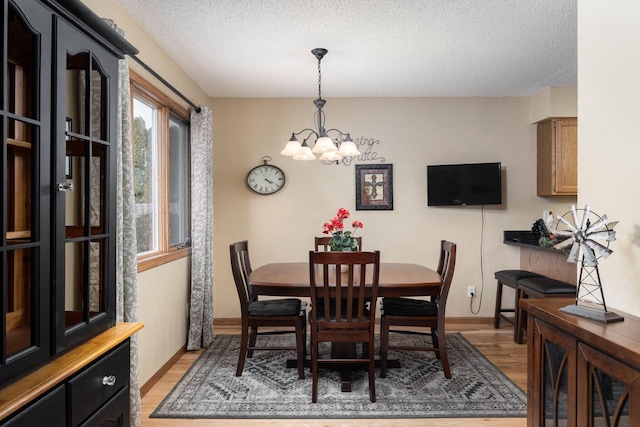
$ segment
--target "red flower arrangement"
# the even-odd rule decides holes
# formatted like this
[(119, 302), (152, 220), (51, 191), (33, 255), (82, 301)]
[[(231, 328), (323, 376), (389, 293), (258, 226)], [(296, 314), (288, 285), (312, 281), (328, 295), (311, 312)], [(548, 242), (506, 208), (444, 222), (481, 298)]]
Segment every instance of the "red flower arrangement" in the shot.
[(363, 223), (356, 220), (352, 222), (353, 231), (344, 231), (344, 220), (350, 216), (350, 212), (346, 209), (340, 208), (335, 217), (328, 222), (324, 223), (323, 228), (323, 234), (331, 234), (332, 238), (329, 242), (329, 246), (332, 251), (358, 251), (357, 239), (353, 235), (358, 228), (363, 228)]

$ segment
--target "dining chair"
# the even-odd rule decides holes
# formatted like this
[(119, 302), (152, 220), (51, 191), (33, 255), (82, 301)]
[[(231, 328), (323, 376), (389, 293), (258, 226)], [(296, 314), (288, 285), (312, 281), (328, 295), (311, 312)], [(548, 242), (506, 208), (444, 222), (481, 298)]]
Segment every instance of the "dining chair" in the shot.
[[(324, 236), (320, 237), (315, 237), (315, 251), (319, 251), (321, 250), (326, 252), (330, 250), (329, 245), (329, 241), (330, 241), (332, 237), (328, 236)], [(357, 242), (359, 251), (362, 251), (362, 236), (357, 236), (355, 238)]]
[[(236, 376), (242, 375), (246, 357), (252, 358), (254, 350), (295, 350), (297, 354), (297, 365), (299, 378), (304, 379), (304, 368), (303, 364), (306, 352), (306, 303), (296, 298), (287, 298), (268, 300), (258, 300), (257, 296), (252, 294), (249, 277), (252, 270), (249, 257), (248, 242), (245, 240), (230, 244), (231, 267), (240, 302), (242, 327), (241, 336), (241, 344), (236, 372)], [(257, 335), (270, 335), (288, 333), (296, 334), (296, 347), (268, 347), (256, 345)], [(257, 331), (259, 327), (287, 327), (293, 327), (293, 330), (269, 330), (262, 332)]]
[[(383, 298), (381, 310), (380, 339), (381, 366), (380, 378), (386, 377), (388, 354), (389, 349), (425, 351), (434, 351), (437, 358), (441, 360), (445, 378), (450, 379), (451, 375), (446, 347), (445, 332), (445, 315), (446, 303), (455, 268), (456, 254), (456, 244), (442, 239), (440, 257), (437, 271), (443, 277), (438, 296), (432, 296), (430, 301), (410, 298)], [(431, 347), (419, 346), (414, 347), (389, 344), (389, 332), (431, 336)], [(391, 326), (399, 326), (426, 327), (430, 329), (428, 333), (411, 330), (391, 330)]]
[[(374, 344), (375, 316), (379, 277), (380, 252), (325, 252), (309, 251), (310, 290), (312, 309), (310, 315), (311, 324), (312, 402), (317, 403), (317, 396), (319, 365), (330, 364), (340, 365), (367, 364), (369, 380), (369, 397), (371, 402), (376, 402), (375, 385), (375, 361)], [(331, 355), (327, 358), (319, 358), (318, 346), (320, 342), (342, 343), (366, 343), (368, 350), (359, 357), (349, 358)], [(340, 273), (343, 265), (348, 267), (348, 271)], [(366, 280), (369, 276), (370, 283)]]

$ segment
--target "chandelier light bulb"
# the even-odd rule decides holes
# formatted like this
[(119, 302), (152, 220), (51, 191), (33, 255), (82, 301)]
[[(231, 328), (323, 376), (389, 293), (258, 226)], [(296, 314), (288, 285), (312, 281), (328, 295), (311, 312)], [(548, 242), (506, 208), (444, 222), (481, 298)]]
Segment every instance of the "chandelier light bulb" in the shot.
[(357, 156), (361, 154), (357, 148), (355, 144), (348, 134), (344, 141), (340, 144), (340, 148), (337, 153), (343, 157), (350, 157)]
[(302, 147), (300, 143), (293, 133), (291, 137), (285, 147), (281, 152), (282, 155), (289, 156), (294, 156), (297, 152)]
[(327, 152), (323, 153), (319, 160), (326, 161), (338, 161), (342, 160), (343, 157), (336, 151), (332, 152)]
[(320, 138), (318, 138), (312, 151), (315, 153), (320, 153), (333, 152), (337, 151), (337, 148), (331, 139), (324, 133)]
[(315, 156), (312, 152), (305, 139), (302, 144), (301, 147), (296, 153), (293, 157), (294, 160), (301, 160), (305, 161), (314, 160), (317, 158)]

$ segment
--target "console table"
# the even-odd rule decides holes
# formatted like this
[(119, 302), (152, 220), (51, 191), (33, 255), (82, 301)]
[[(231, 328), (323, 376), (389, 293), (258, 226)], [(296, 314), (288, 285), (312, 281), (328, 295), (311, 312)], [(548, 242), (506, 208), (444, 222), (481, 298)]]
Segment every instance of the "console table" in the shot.
[(573, 303), (574, 299), (548, 298), (544, 299), (521, 299), (519, 305), (527, 312), (528, 354), (527, 381), (528, 411), (528, 426), (558, 425), (575, 426), (588, 426), (603, 425), (619, 427), (640, 425), (640, 319), (624, 313), (625, 321), (606, 324), (560, 312), (560, 308)]

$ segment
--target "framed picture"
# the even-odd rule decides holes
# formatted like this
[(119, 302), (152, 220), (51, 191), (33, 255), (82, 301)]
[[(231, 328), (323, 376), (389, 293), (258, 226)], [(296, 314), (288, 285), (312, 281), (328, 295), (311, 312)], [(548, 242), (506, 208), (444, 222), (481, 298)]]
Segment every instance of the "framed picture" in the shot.
[(372, 164), (368, 165), (356, 165), (356, 210), (393, 210), (393, 187), (392, 164)]

